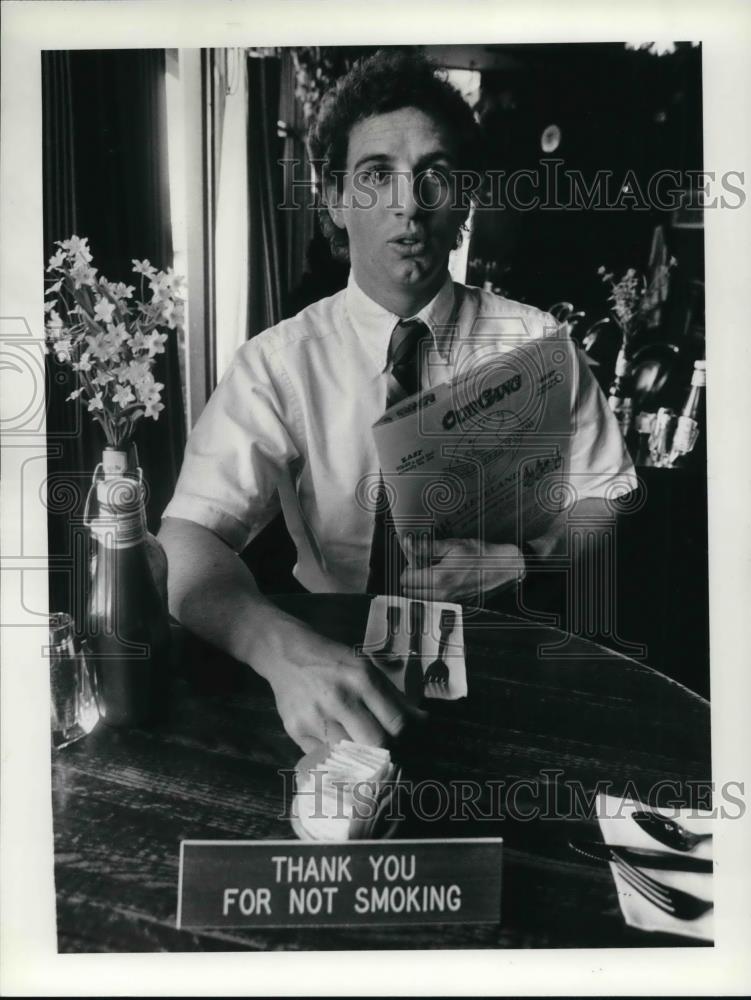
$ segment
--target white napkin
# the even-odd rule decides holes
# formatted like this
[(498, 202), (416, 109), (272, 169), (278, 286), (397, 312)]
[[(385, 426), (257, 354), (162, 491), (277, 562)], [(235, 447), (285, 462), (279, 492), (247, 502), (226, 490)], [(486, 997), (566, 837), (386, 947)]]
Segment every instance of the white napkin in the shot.
[[(659, 843), (641, 828), (631, 817), (632, 812), (646, 807), (635, 800), (618, 798), (600, 794), (597, 803), (597, 814), (602, 836), (607, 844), (624, 846), (639, 850), (659, 850), (668, 855), (706, 859), (712, 859), (712, 840), (700, 842), (690, 853), (676, 851)], [(648, 931), (661, 931), (706, 940), (714, 940), (712, 908), (695, 920), (680, 920), (665, 913), (632, 888), (620, 875), (615, 864), (611, 862), (610, 866), (616, 885), (620, 906), (627, 924)], [(713, 901), (713, 873), (689, 872), (674, 872), (669, 870), (643, 869), (663, 884), (688, 892), (706, 901)], [(713, 832), (711, 812), (692, 809), (649, 809), (677, 821), (689, 831), (698, 834)]]
[(325, 745), (305, 755), (296, 765), (296, 789), (293, 798), (290, 818), (293, 829), (300, 839), (337, 842), (353, 839), (369, 839), (377, 827), (379, 837), (390, 837), (397, 824), (393, 818), (389, 826), (378, 825), (382, 813), (386, 812), (393, 793), (393, 783), (400, 781), (401, 770), (394, 765), (387, 750), (344, 740), (331, 747)]
[[(441, 613), (445, 608), (455, 612), (455, 626), (449, 638), (443, 660), (449, 671), (449, 681), (445, 689), (429, 684), (425, 691), (425, 697), (449, 700), (455, 700), (467, 696), (467, 682), (464, 652), (462, 610), (460, 605), (455, 603), (422, 601), (425, 607), (425, 619), (421, 660), (423, 674), (438, 655)], [(393, 647), (393, 656), (401, 659), (401, 666), (396, 670), (388, 670), (375, 659), (374, 661), (399, 690), (404, 691), (404, 679), (409, 646), (408, 628), (410, 599), (391, 596), (376, 596), (371, 601), (362, 652), (371, 655), (384, 647), (388, 633), (386, 608), (397, 604), (401, 609), (400, 623)]]

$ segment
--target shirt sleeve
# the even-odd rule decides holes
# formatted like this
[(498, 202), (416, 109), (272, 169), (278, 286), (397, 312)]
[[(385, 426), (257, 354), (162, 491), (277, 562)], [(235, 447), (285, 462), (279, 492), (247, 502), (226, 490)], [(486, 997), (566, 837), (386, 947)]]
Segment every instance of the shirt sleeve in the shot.
[(634, 468), (617, 421), (587, 362), (584, 354), (572, 340), (575, 374), (572, 407), (572, 437), (570, 459), (570, 481), (579, 499), (598, 497), (616, 498), (635, 490), (638, 484)]
[(241, 348), (209, 400), (190, 435), (174, 495), (162, 516), (187, 519), (210, 529), (239, 552), (280, 510), (278, 487), (290, 464), (299, 454), (293, 440), (294, 411), (290, 388), (281, 365), (272, 363), (274, 356), (262, 351), (254, 340)]

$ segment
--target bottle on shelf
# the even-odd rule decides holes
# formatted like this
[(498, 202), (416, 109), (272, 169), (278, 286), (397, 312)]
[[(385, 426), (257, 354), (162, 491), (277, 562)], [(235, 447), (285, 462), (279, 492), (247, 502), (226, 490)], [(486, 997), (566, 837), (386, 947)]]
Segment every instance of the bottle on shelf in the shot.
[(672, 444), (677, 419), (674, 409), (667, 407), (660, 407), (656, 412), (648, 443), (649, 453), (649, 465), (658, 468), (671, 468), (670, 459)]
[(627, 356), (626, 348), (622, 345), (616, 360), (614, 378), (609, 390), (608, 404), (618, 421), (624, 440), (629, 437), (633, 421), (633, 382), (630, 361)]
[[(706, 415), (706, 363), (703, 359), (695, 362), (688, 396), (677, 422), (673, 437), (670, 458), (670, 465), (685, 466), (688, 462), (688, 456), (695, 452), (698, 459), (698, 451), (705, 455)], [(703, 438), (703, 447), (697, 450), (697, 443)]]
[(98, 480), (94, 489), (98, 508), (96, 516), (88, 521), (96, 548), (92, 562), (86, 631), (96, 676), (100, 711), (103, 721), (114, 726), (144, 726), (156, 721), (162, 714), (166, 701), (170, 632), (167, 606), (154, 574), (146, 524), (142, 483), (133, 476), (110, 474)]

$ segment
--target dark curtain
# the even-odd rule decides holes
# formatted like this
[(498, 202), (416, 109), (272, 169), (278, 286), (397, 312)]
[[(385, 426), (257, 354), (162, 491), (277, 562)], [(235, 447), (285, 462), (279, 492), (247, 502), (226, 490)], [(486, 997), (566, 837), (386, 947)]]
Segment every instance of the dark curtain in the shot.
[(281, 279), (282, 272), (281, 263), (284, 257), (283, 232), (280, 222), (280, 205), (283, 197), (280, 161), (284, 153), (284, 144), (277, 134), (277, 121), (279, 117), (280, 79), (280, 62), (278, 58), (250, 56), (247, 63), (249, 104), (248, 125), (249, 247), (248, 339), (278, 322), (282, 319), (282, 298), (285, 293)]
[[(54, 241), (76, 235), (88, 237), (96, 268), (110, 280), (130, 282), (133, 258), (147, 258), (161, 270), (172, 264), (166, 137), (165, 55), (161, 50), (108, 50), (42, 53), (43, 111), (44, 243), (45, 262), (54, 251)], [(50, 608), (81, 613), (75, 605), (71, 560), (80, 541), (80, 524), (88, 482), (106, 441), (85, 411), (64, 399), (74, 387), (72, 372), (48, 358), (48, 520), (50, 563)], [(150, 530), (156, 530), (161, 513), (171, 496), (182, 458), (186, 435), (176, 336), (170, 335), (164, 355), (158, 355), (154, 376), (165, 385), (162, 398), (165, 408), (157, 421), (143, 419), (138, 428), (136, 443), (147, 486), (147, 514)]]

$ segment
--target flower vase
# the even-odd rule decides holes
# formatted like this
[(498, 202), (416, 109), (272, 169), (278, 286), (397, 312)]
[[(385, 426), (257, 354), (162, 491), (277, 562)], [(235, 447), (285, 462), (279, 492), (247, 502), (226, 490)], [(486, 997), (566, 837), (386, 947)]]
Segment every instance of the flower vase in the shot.
[[(166, 609), (168, 605), (167, 576), (168, 570), (166, 553), (157, 538), (147, 530), (145, 519), (145, 494), (142, 471), (139, 465), (138, 453), (135, 442), (131, 442), (126, 450), (107, 446), (103, 449), (101, 461), (95, 470), (92, 485), (93, 490), (101, 472), (101, 481), (111, 481), (118, 478), (137, 479), (141, 484), (142, 501), (141, 510), (144, 521), (143, 528), (148, 563), (158, 592)], [(92, 579), (95, 566), (92, 562)]]
[[(144, 492), (140, 477), (110, 473), (95, 480), (96, 516), (88, 520), (96, 552), (93, 560), (86, 619), (86, 635), (91, 651), (97, 685), (98, 704), (103, 722), (113, 726), (145, 726), (158, 721), (166, 711), (170, 662), (170, 632), (167, 607), (159, 591), (149, 555), (144, 508)], [(152, 546), (161, 547), (155, 538)]]

